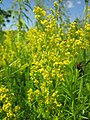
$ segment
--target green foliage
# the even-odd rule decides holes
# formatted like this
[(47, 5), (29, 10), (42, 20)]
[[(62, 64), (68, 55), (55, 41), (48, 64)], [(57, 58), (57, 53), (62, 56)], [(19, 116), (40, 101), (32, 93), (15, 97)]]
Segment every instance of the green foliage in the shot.
[(0, 0), (0, 5), (2, 2), (2, 0)]
[(28, 29), (28, 25), (26, 24), (25, 19), (27, 20), (28, 24), (30, 23), (28, 22), (32, 22), (30, 16), (29, 18), (30, 12), (31, 9), (32, 11), (32, 8), (30, 4), (30, 1), (28, 0), (14, 0), (13, 3), (13, 5), (11, 6), (12, 16), (13, 20), (14, 18), (14, 22), (17, 26), (19, 31), (22, 30)]
[[(90, 119), (90, 73), (89, 74), (90, 68), (90, 61), (88, 64), (84, 63), (85, 67), (81, 65), (83, 59), (83, 51), (86, 50), (86, 62), (90, 60), (90, 34), (89, 36), (90, 30), (90, 25), (87, 21), (84, 28), (78, 27), (78, 22), (69, 23), (67, 34), (66, 32), (64, 24), (58, 25), (57, 15), (56, 17), (54, 13), (48, 14), (46, 12), (43, 8), (36, 6), (34, 12), (36, 19), (41, 26), (41, 28), (37, 26), (30, 28), (26, 33), (23, 29), (23, 25), (19, 24), (19, 31), (11, 30), (13, 31), (5, 31), (5, 33), (2, 37), (2, 34), (0, 38), (4, 40), (0, 43), (0, 84), (1, 82), (0, 89), (0, 105), (1, 103), (0, 114), (1, 120), (29, 120), (27, 119), (34, 120), (77, 120)], [(83, 75), (80, 70), (77, 66), (79, 63), (84, 71)], [(21, 0), (19, 0), (20, 5), (23, 5)], [(54, 2), (55, 6), (58, 6), (57, 2)], [(19, 18), (23, 17), (18, 15)], [(26, 2), (28, 1), (23, 1)], [(58, 10), (54, 11), (55, 12)]]
[(10, 22), (9, 18), (11, 17), (11, 11), (9, 9), (8, 11), (2, 10), (0, 7), (0, 30), (1, 32), (3, 25), (4, 27), (6, 23), (4, 22)]

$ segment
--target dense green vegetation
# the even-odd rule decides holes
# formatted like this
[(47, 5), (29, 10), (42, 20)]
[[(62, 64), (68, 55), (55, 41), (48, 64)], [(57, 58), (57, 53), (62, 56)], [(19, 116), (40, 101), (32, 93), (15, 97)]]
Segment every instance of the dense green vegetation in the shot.
[[(59, 13), (58, 9), (61, 5), (61, 1), (59, 0), (54, 2), (54, 9), (50, 9), (51, 11), (49, 15), (42, 7), (35, 6), (33, 11), (35, 15), (36, 21), (36, 25), (30, 28), (26, 31), (27, 26), (22, 22), (22, 18), (21, 14), (17, 14), (18, 16), (18, 30), (10, 30), (0, 31), (0, 116), (0, 120), (83, 120), (90, 119), (90, 25), (89, 20), (90, 22), (90, 16), (88, 7), (86, 7), (86, 17), (82, 23), (77, 19), (73, 22), (67, 24), (67, 19), (63, 20), (63, 16)], [(21, 0), (22, 4), (23, 0)]]

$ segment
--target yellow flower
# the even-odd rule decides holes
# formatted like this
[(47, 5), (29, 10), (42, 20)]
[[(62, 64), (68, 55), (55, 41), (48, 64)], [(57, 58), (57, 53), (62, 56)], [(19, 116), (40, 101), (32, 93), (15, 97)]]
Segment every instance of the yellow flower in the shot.
[(70, 63), (70, 61), (68, 60), (64, 60), (63, 63), (65, 65), (69, 65)]
[(33, 102), (34, 93), (32, 89), (30, 88), (27, 94), (28, 96), (28, 98), (29, 102)]
[(45, 16), (46, 16), (46, 11), (42, 11), (42, 15)]
[(62, 74), (57, 74), (57, 77), (60, 78), (64, 75)]
[(42, 20), (40, 21), (43, 26), (45, 24), (49, 22), (46, 20)]
[(57, 95), (58, 91), (55, 91), (52, 95), (52, 97), (55, 97)]
[(9, 103), (3, 105), (2, 109), (5, 111), (9, 111), (7, 110), (11, 107), (11, 103), (7, 102)]
[(36, 78), (34, 81), (35, 84), (38, 84), (39, 82)]
[(19, 109), (20, 111), (20, 106), (16, 105), (18, 106), (15, 106), (14, 110), (16, 113)]
[(55, 0), (54, 5), (56, 7), (58, 7), (58, 4)]
[(50, 99), (51, 98), (47, 97), (45, 103), (45, 104), (49, 104), (50, 103)]
[(76, 47), (78, 45), (82, 45), (82, 42), (80, 40), (76, 40), (75, 43)]
[(35, 15), (36, 20), (37, 19), (40, 18), (40, 15)]
[(38, 89), (35, 91), (36, 95), (39, 95), (40, 93), (40, 91)]
[(7, 112), (7, 117), (11, 118), (13, 115), (14, 114), (10, 111)]
[(63, 78), (60, 80), (65, 81), (65, 79)]
[(67, 56), (70, 55), (70, 52), (68, 52), (64, 54)]

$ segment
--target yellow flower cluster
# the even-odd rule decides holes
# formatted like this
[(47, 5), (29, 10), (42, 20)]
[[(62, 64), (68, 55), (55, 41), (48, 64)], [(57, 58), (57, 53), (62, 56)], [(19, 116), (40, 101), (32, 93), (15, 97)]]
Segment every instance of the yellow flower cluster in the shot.
[[(1, 103), (0, 110), (0, 114), (4, 115), (2, 116), (3, 120), (7, 120), (8, 118), (8, 120), (13, 118), (16, 119), (16, 115), (18, 112), (19, 109), (20, 111), (20, 107), (19, 106), (15, 106), (15, 108), (12, 107), (13, 103), (14, 94), (12, 93), (10, 93), (10, 92), (3, 84), (0, 89), (0, 105)], [(6, 113), (6, 114), (5, 115), (5, 113)]]
[(35, 18), (39, 19), (40, 17), (41, 19), (41, 16), (45, 17), (46, 15), (46, 11), (45, 11), (41, 8), (39, 6), (35, 6), (33, 11), (35, 14)]
[[(28, 99), (28, 101), (35, 111), (36, 110), (39, 115), (43, 115), (42, 114), (44, 110), (46, 119), (48, 118), (47, 116), (55, 112), (57, 112), (59, 116), (60, 114), (60, 110), (62, 106), (59, 94), (60, 90), (59, 86), (63, 84), (64, 85), (66, 81), (66, 79), (70, 79), (72, 75), (71, 69), (73, 68), (75, 59), (78, 59), (78, 57), (82, 51), (82, 50), (87, 49), (90, 45), (90, 24), (86, 23), (85, 28), (83, 29), (76, 29), (76, 22), (74, 22), (70, 23), (70, 26), (67, 33), (65, 33), (62, 28), (59, 27), (57, 22), (55, 18), (50, 15), (46, 16), (46, 12), (41, 8), (37, 6), (36, 5), (34, 12), (38, 19), (41, 18), (39, 22), (40, 22), (40, 24), (44, 26), (44, 30), (39, 29), (38, 27), (30, 28), (26, 33), (25, 39), (19, 36), (15, 36), (14, 32), (6, 31), (5, 39), (3, 43), (5, 44), (0, 44), (0, 59), (1, 57), (0, 66), (0, 78), (2, 83), (3, 83), (3, 79), (6, 80), (10, 78), (17, 73), (19, 74), (15, 78), (18, 79), (17, 77), (21, 78), (24, 76), (25, 82), (30, 84), (30, 87), (27, 93)], [(12, 118), (15, 114), (20, 108), (19, 106), (15, 106), (12, 111), (12, 99), (8, 95), (8, 89), (6, 89), (3, 85), (0, 89), (0, 94), (1, 92), (0, 98), (3, 103), (3, 105), (0, 111), (2, 112), (6, 112), (6, 116), (3, 117), (8, 117)], [(54, 5), (57, 6), (57, 4), (55, 1)], [(59, 108), (59, 111), (56, 110)], [(24, 75), (22, 76), (22, 72)]]
[[(59, 94), (57, 89), (60, 84), (64, 84), (65, 80), (65, 79), (68, 75), (68, 79), (71, 75), (67, 68), (72, 65), (72, 69), (73, 67), (73, 66), (72, 62), (75, 57), (78, 57), (78, 51), (82, 51), (82, 49), (86, 49), (89, 45), (88, 39), (84, 40), (85, 36), (85, 32), (81, 28), (77, 30), (76, 30), (75, 26), (76, 24), (75, 22), (70, 24), (70, 27), (68, 32), (66, 36), (67, 36), (67, 40), (62, 38), (66, 35), (65, 34), (62, 29), (57, 27), (57, 24), (55, 19), (53, 18), (49, 20), (49, 16), (47, 20), (40, 21), (41, 23), (41, 24), (45, 25), (45, 30), (44, 32), (39, 30), (40, 29), (35, 28), (32, 30), (31, 28), (27, 33), (27, 40), (29, 40), (31, 41), (27, 44), (28, 52), (32, 57), (32, 64), (30, 70), (30, 78), (32, 81), (35, 87), (35, 89), (31, 88), (30, 89), (28, 92), (28, 98), (29, 102), (33, 104), (36, 99), (38, 106), (38, 114), (42, 114), (40, 110), (40, 108), (44, 103), (46, 110), (46, 111), (50, 111), (50, 108), (46, 106), (52, 106), (51, 109), (57, 109), (57, 108), (62, 106), (58, 99)], [(47, 112), (44, 114), (46, 114), (47, 117)], [(56, 91), (53, 90), (56, 89)]]

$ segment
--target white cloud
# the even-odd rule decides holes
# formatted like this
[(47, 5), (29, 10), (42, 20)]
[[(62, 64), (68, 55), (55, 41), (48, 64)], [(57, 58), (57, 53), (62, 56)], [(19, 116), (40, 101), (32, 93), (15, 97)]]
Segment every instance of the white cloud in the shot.
[(70, 0), (69, 0), (65, 3), (65, 7), (69, 8), (73, 8), (74, 6), (73, 2)]
[(81, 1), (77, 1), (77, 4), (81, 4)]

